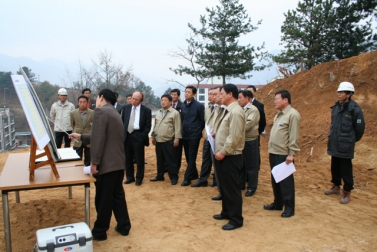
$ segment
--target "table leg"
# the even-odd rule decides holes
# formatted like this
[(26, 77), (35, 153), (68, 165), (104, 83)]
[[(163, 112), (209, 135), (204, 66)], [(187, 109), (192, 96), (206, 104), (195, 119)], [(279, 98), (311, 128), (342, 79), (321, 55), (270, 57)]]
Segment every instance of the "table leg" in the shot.
[(71, 199), (72, 199), (72, 186), (68, 186), (68, 198)]
[(85, 221), (89, 228), (90, 228), (90, 184), (88, 183), (86, 184), (85, 185)]
[(12, 250), (11, 245), (11, 241), (10, 222), (9, 207), (8, 196), (8, 192), (6, 191), (2, 191), (2, 195), (3, 213), (4, 228), (5, 242), (5, 246), (6, 252), (11, 252)]
[(20, 200), (19, 191), (15, 191), (16, 201), (16, 203), (20, 203)]

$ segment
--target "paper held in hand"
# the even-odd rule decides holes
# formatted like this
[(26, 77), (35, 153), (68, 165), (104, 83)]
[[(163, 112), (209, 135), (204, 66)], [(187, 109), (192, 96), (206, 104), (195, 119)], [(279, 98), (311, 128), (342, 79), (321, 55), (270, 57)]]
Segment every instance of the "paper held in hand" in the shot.
[(84, 174), (91, 175), (91, 166), (85, 166), (83, 169)]
[(294, 165), (293, 162), (289, 163), (288, 165), (284, 162), (275, 166), (274, 166), (271, 172), (275, 179), (276, 183), (278, 183), (286, 178), (295, 172), (296, 170)]

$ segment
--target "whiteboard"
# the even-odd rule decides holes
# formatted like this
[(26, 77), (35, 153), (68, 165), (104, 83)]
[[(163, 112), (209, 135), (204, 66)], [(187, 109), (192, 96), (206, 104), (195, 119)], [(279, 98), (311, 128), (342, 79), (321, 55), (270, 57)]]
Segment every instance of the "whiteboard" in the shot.
[(47, 132), (47, 130), (43, 122), (40, 114), (33, 99), (27, 84), (23, 76), (24, 75), (11, 75), (12, 80), (17, 94), (23, 109), (29, 125), (34, 138), (36, 142), (39, 149), (42, 150), (50, 142), (50, 138)]

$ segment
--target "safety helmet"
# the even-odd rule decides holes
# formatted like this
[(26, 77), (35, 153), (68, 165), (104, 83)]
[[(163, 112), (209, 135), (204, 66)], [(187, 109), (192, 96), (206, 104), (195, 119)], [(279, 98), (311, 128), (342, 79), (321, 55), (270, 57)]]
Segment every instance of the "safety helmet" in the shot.
[(60, 88), (58, 91), (58, 95), (67, 95), (68, 94), (66, 89), (64, 88)]
[(354, 93), (355, 91), (353, 84), (349, 82), (341, 82), (339, 85), (337, 92), (338, 90), (338, 92), (341, 91), (350, 91)]

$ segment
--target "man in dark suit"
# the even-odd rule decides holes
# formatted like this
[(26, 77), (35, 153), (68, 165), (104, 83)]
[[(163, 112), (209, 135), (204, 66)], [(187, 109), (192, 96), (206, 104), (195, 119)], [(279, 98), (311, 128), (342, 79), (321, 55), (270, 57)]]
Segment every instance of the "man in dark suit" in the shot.
[(204, 128), (205, 121), (204, 120), (204, 105), (194, 99), (197, 89), (193, 86), (187, 86), (185, 92), (185, 97), (186, 99), (182, 105), (181, 109), (182, 129), (182, 133), (183, 143), (187, 165), (188, 165), (184, 176), (184, 180), (180, 186), (188, 186), (191, 184), (191, 180), (199, 178), (196, 165), (196, 161), (199, 145), (202, 135), (202, 131)]
[[(202, 154), (202, 162), (200, 176), (199, 180), (195, 183), (190, 186), (193, 187), (205, 187), (208, 185), (208, 181), (207, 181), (210, 175), (212, 166), (212, 153), (210, 144), (208, 140), (207, 139), (207, 135), (205, 131), (204, 130), (205, 136), (205, 138), (203, 143)], [(210, 104), (205, 107), (205, 124), (207, 125), (209, 124), (209, 120), (212, 114), (215, 110), (215, 104), (216, 100), (214, 98), (214, 92), (215, 88), (210, 88), (208, 92), (208, 99), (209, 103)]]
[[(175, 109), (180, 113), (181, 113), (182, 101), (181, 103), (180, 97), (180, 93), (181, 93), (179, 89), (175, 89), (171, 90), (170, 94), (172, 98), (171, 107)], [(179, 139), (179, 144), (175, 149), (177, 157), (178, 168), (178, 172), (181, 166), (182, 155), (183, 145), (183, 140), (181, 139)]]
[(118, 103), (119, 94), (116, 92), (113, 93), (116, 95), (116, 104), (115, 102), (114, 106), (119, 114), (121, 114), (122, 108), (123, 108), (123, 104)]
[(179, 112), (181, 112), (182, 102), (180, 100), (180, 90), (178, 89), (175, 89), (171, 90), (170, 94), (172, 98), (171, 107), (175, 109)]
[(149, 146), (149, 137), (148, 135), (151, 129), (151, 110), (147, 107), (141, 104), (143, 100), (144, 96), (141, 92), (135, 91), (132, 96), (132, 104), (123, 105), (122, 116), (121, 116), (124, 126), (124, 148), (126, 159), (126, 179), (125, 184), (129, 184), (135, 181), (133, 158), (135, 159), (137, 167), (136, 178), (136, 182), (135, 185), (140, 186), (142, 183), (144, 177), (145, 157), (144, 146)]
[(84, 145), (91, 144), (91, 172), (96, 179), (95, 185), (96, 189), (95, 202), (97, 217), (92, 230), (93, 239), (100, 241), (106, 240), (107, 236), (106, 232), (109, 228), (112, 212), (114, 213), (117, 224), (114, 230), (124, 236), (128, 235), (131, 228), (124, 191), (122, 183), (124, 172), (125, 157), (123, 149), (123, 126), (119, 115), (113, 107), (116, 100), (115, 95), (110, 89), (104, 89), (100, 91), (96, 101), (96, 108), (94, 112), (92, 128), (92, 138), (90, 134), (85, 134), (71, 133), (70, 138), (82, 139)]

